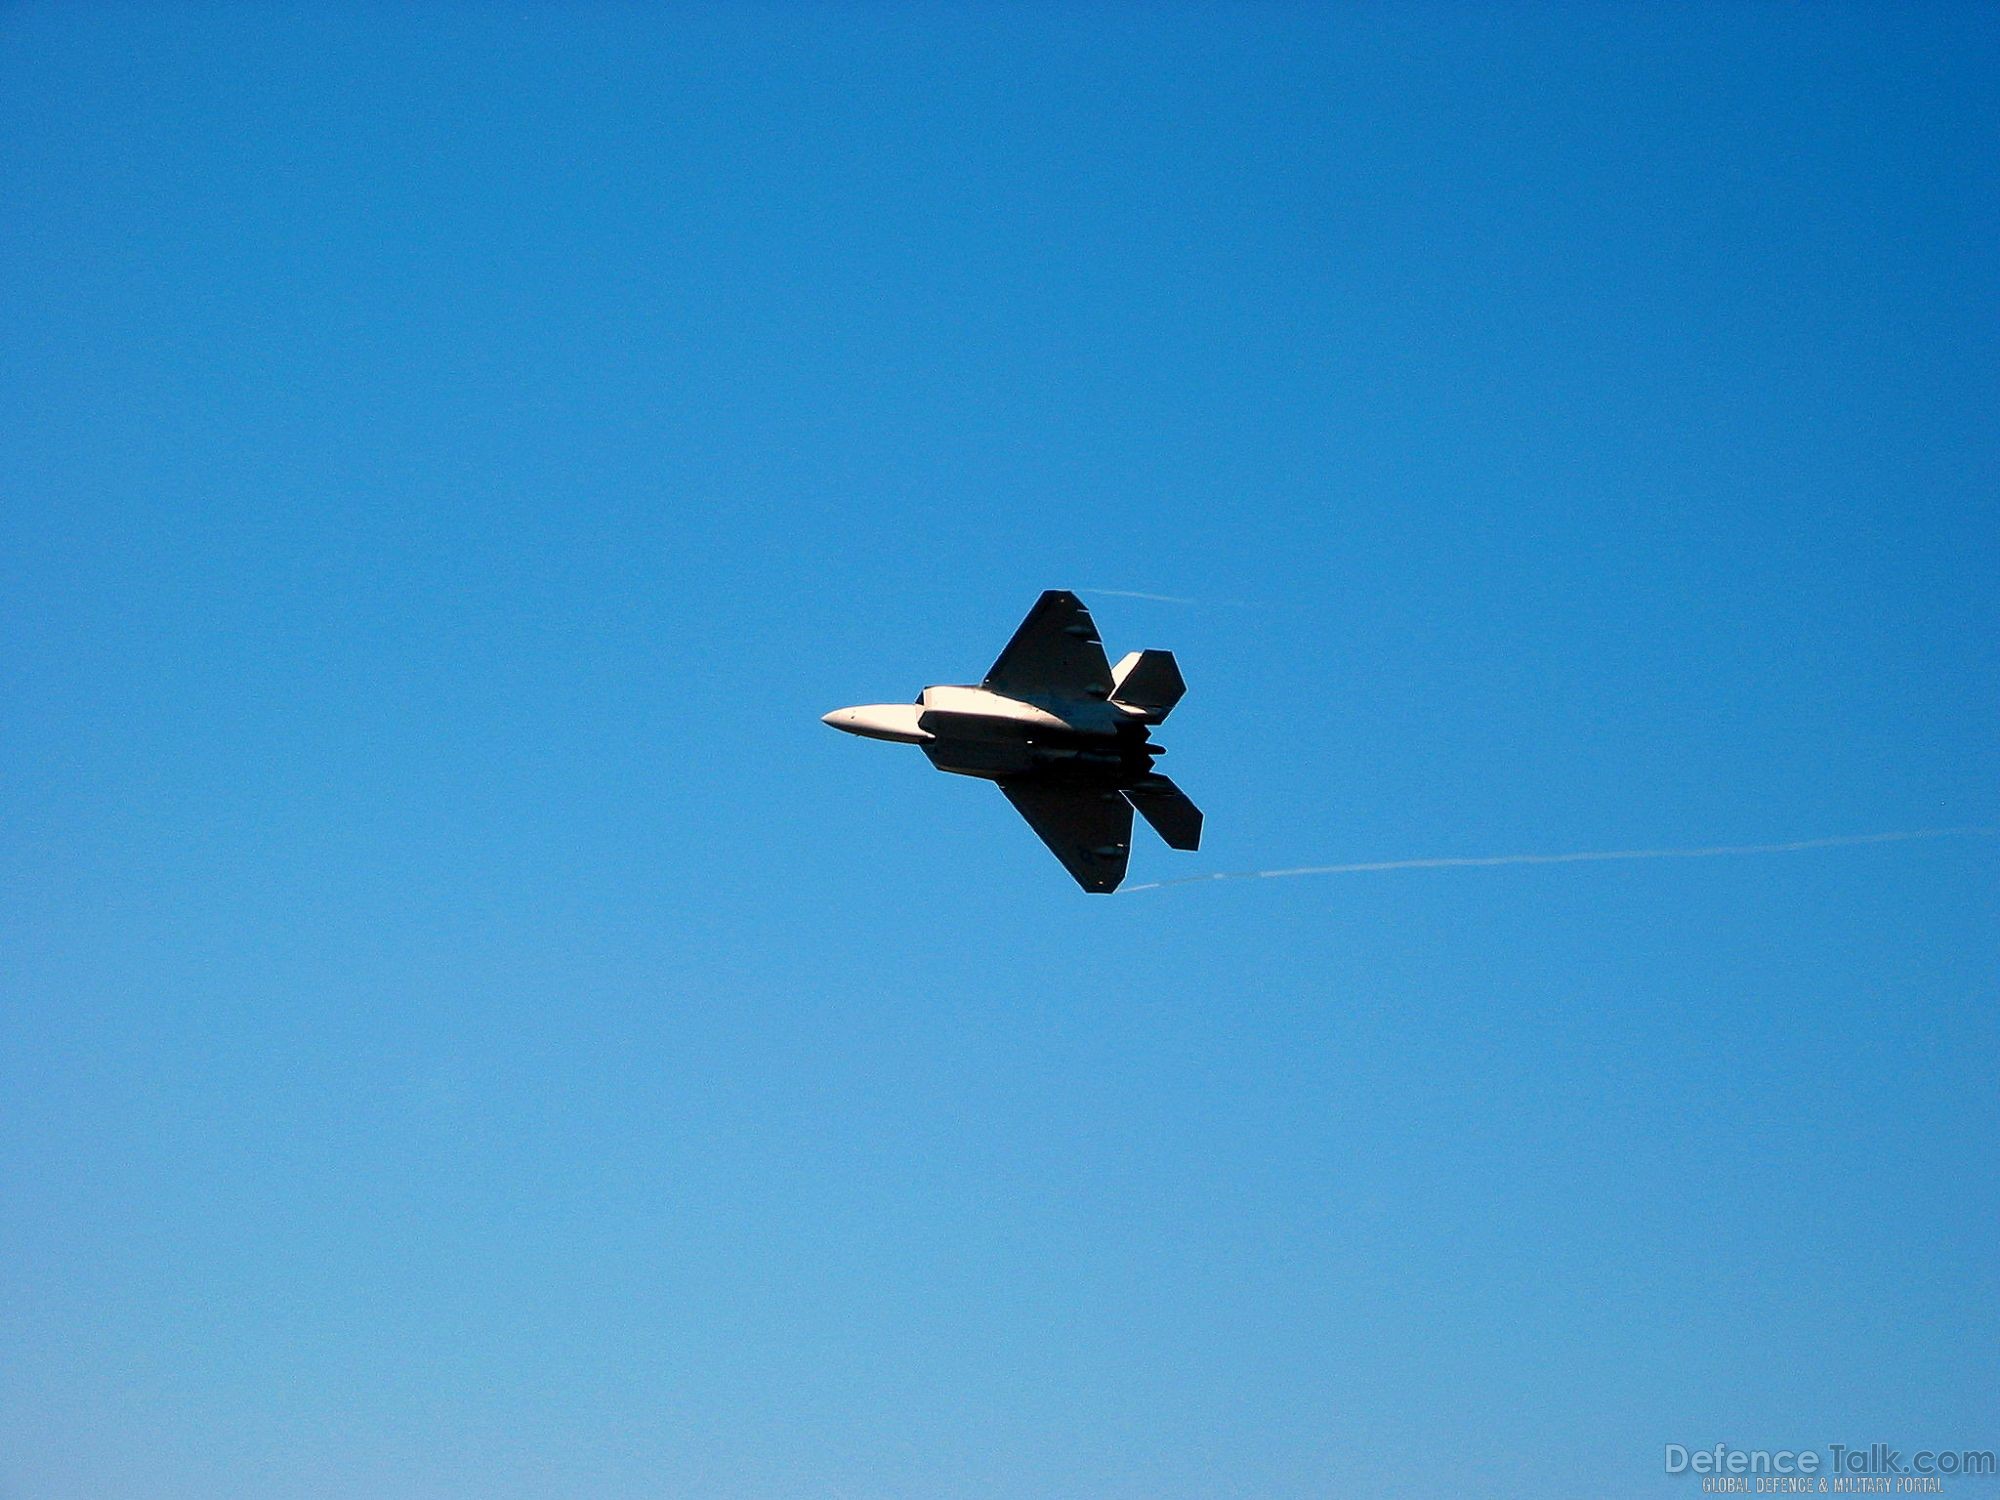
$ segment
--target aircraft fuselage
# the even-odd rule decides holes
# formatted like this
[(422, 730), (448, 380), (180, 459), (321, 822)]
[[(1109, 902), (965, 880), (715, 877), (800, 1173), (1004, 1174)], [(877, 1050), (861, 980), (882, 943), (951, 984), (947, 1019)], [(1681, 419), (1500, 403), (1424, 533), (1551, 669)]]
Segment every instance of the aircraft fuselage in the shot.
[(1151, 744), (1144, 714), (1104, 700), (1006, 696), (980, 687), (943, 685), (926, 688), (914, 704), (874, 704), (836, 710), (822, 718), (829, 726), (864, 737), (919, 745), (939, 770), (991, 780), (1027, 775), (1073, 773), (1120, 783), (1145, 777), (1163, 748)]

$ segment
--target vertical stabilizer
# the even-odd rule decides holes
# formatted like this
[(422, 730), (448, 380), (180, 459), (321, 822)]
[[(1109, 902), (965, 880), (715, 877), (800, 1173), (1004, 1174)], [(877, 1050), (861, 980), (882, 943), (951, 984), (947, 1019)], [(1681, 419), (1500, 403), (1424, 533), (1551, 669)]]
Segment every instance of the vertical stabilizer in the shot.
[(1164, 650), (1148, 650), (1130, 653), (1121, 660), (1113, 671), (1112, 701), (1142, 712), (1149, 724), (1162, 722), (1185, 693), (1186, 685), (1172, 653)]

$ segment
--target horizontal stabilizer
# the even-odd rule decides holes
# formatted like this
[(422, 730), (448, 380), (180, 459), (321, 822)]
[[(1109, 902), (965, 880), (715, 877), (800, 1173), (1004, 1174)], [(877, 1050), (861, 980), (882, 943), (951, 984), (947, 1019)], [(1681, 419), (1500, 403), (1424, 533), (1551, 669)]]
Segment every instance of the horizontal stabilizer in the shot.
[(1126, 797), (1169, 847), (1179, 850), (1198, 850), (1203, 824), (1203, 814), (1167, 776), (1154, 774), (1124, 789)]
[(1185, 694), (1186, 686), (1172, 652), (1163, 650), (1148, 650), (1127, 654), (1113, 670), (1112, 701), (1143, 712), (1148, 723), (1161, 723)]

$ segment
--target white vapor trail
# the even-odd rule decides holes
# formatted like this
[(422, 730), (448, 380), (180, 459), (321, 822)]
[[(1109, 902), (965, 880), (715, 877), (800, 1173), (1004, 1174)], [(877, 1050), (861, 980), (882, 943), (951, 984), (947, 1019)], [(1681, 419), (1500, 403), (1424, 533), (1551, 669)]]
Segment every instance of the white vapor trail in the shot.
[(1084, 592), (1112, 597), (1126, 598), (1182, 605), (1200, 605), (1203, 601), (1189, 597), (1146, 592), (1100, 588), (1086, 588)]
[(1418, 858), (1251, 871), (1219, 872), (1127, 886), (1129, 892), (1216, 881), (1381, 872), (1404, 870), (1698, 858), (1776, 854), (1830, 848), (1965, 836), (1989, 837), (2000, 833), (1998, 829), (1966, 826), (1827, 837), (1763, 844), (1461, 857)]

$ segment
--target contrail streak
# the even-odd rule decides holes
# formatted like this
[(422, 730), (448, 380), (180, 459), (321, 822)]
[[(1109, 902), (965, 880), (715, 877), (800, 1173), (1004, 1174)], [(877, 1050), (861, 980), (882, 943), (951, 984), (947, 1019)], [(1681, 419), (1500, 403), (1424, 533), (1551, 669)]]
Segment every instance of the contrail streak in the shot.
[(1204, 601), (1189, 597), (1146, 592), (1099, 588), (1085, 588), (1084, 592), (1112, 597), (1126, 598), (1182, 605), (1201, 605)]
[(1221, 872), (1126, 886), (1127, 893), (1192, 883), (1428, 869), (1699, 858), (1777, 854), (1829, 848), (1966, 836), (1991, 837), (2000, 829), (1967, 826), (1827, 837), (1766, 844), (1640, 849), (1465, 857), (1418, 858), (1251, 871)]

